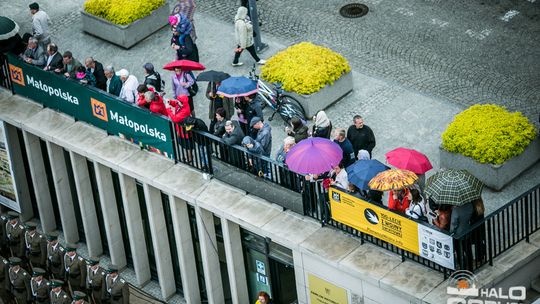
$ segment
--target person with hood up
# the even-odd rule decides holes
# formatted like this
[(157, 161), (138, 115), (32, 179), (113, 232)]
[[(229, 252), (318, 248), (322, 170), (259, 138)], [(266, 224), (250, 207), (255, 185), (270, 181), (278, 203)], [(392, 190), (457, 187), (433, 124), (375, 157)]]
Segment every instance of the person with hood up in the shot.
[(235, 17), (235, 35), (237, 46), (235, 50), (235, 54), (232, 66), (240, 66), (244, 64), (238, 60), (244, 49), (247, 49), (255, 61), (260, 65), (264, 65), (267, 61), (259, 58), (256, 52), (253, 40), (253, 27), (250, 20), (249, 20), (247, 8), (242, 6), (238, 8), (237, 13)]
[(332, 130), (332, 126), (331, 122), (324, 111), (320, 110), (313, 119), (314, 120), (314, 124), (312, 128), (311, 136), (314, 137), (320, 137), (330, 139), (331, 132)]
[(258, 117), (253, 117), (250, 122), (250, 127), (257, 131), (255, 141), (259, 143), (263, 150), (263, 156), (270, 157), (272, 145), (272, 140), (271, 127), (268, 123), (264, 122)]

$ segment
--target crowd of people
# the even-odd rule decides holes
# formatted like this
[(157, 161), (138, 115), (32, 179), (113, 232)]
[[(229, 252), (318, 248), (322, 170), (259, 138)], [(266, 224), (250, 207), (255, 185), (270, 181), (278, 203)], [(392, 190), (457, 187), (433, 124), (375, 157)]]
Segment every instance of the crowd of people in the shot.
[[(222, 139), (225, 144), (244, 147), (250, 154), (274, 158), (277, 162), (285, 164), (287, 154), (294, 145), (310, 136), (331, 139), (341, 147), (343, 155), (341, 163), (325, 174), (305, 176), (307, 181), (325, 181), (325, 186), (334, 185), (352, 192), (356, 192), (374, 203), (382, 204), (383, 193), (375, 190), (360, 190), (348, 181), (346, 168), (359, 160), (371, 159), (376, 142), (374, 133), (361, 116), (356, 115), (348, 129), (334, 128), (325, 111), (319, 111), (313, 118), (313, 123), (310, 128), (302, 119), (292, 118), (285, 130), (286, 138), (272, 157), (272, 128), (265, 119), (262, 109), (263, 103), (257, 94), (234, 98), (227, 98), (218, 94), (219, 82), (208, 82), (205, 96), (209, 102), (209, 124), (196, 116), (193, 98), (198, 92), (197, 79), (191, 70), (179, 67), (174, 69), (170, 79), (172, 98), (164, 98), (166, 83), (151, 62), (143, 64), (144, 79), (142, 83), (126, 69), (115, 70), (111, 65), (105, 66), (91, 57), (87, 57), (82, 65), (69, 50), (60, 55), (57, 45), (50, 42), (48, 27), (49, 16), (40, 10), (38, 3), (31, 3), (30, 8), (33, 18), (33, 34), (26, 37), (27, 47), (20, 55), (25, 62), (109, 93), (154, 113), (167, 116), (175, 123), (181, 149), (187, 152), (185, 161), (192, 161), (195, 145), (202, 147), (193, 141), (189, 131), (193, 129), (209, 133)], [(437, 206), (424, 199), (422, 192), (423, 178), (413, 187), (388, 192), (388, 209), (394, 210), (412, 218), (427, 221), (452, 233), (460, 233), (472, 224), (474, 220), (483, 217), (483, 202), (471, 202), (459, 207)], [(185, 12), (178, 10), (168, 18), (172, 32), (170, 46), (176, 59), (187, 59), (198, 63), (199, 59), (192, 9)], [(264, 64), (264, 60), (257, 56), (253, 42), (253, 30), (246, 7), (240, 7), (235, 17), (235, 35), (237, 44), (232, 65), (238, 66), (243, 64), (238, 60), (245, 48), (257, 63)], [(268, 167), (254, 164), (252, 156), (245, 159), (261, 176), (270, 177)]]
[(109, 303), (124, 304), (129, 303), (129, 285), (119, 275), (117, 266), (111, 265), (105, 269), (100, 265), (100, 260), (97, 256), (85, 259), (77, 253), (77, 245), (68, 243), (63, 246), (59, 243), (57, 232), (42, 234), (37, 231), (37, 223), (31, 221), (22, 223), (16, 211), (7, 211), (0, 216), (0, 299), (5, 303), (43, 303), (58, 304)]

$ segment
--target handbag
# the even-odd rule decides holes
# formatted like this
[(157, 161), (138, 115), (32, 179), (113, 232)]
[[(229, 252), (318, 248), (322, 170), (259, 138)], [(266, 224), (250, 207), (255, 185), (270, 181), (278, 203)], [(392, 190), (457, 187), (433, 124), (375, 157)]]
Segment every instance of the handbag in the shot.
[[(187, 90), (189, 94), (189, 96), (193, 97), (198, 93), (199, 89), (198, 85), (192, 72), (189, 72), (190, 75), (194, 81), (192, 85), (187, 88)], [(187, 80), (184, 73), (183, 79), (184, 77), (184, 81), (188, 82), (187, 81)]]

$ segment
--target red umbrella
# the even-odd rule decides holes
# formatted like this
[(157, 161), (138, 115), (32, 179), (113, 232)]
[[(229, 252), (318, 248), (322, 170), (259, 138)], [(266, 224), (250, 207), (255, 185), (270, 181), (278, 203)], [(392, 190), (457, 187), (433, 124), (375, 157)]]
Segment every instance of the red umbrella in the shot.
[(401, 148), (397, 148), (385, 154), (387, 162), (397, 168), (402, 169), (409, 170), (417, 174), (423, 174), (433, 168), (428, 158), (423, 154), (413, 149)]
[(175, 60), (165, 65), (163, 68), (164, 69), (172, 71), (176, 68), (180, 68), (183, 70), (190, 70), (188, 71), (195, 70), (204, 70), (206, 69), (204, 65), (200, 64), (200, 63), (189, 60)]

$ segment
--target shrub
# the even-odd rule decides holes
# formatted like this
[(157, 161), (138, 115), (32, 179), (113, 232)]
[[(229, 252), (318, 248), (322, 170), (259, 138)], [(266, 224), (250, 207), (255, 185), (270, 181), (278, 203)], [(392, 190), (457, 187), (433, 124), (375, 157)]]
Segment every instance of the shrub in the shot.
[(262, 69), (262, 78), (267, 81), (272, 82), (279, 82), (283, 84), (283, 89), (300, 94), (308, 95), (316, 92), (327, 85), (332, 84), (344, 74), (350, 71), (350, 67), (347, 61), (344, 57), (328, 48), (315, 45), (308, 42), (303, 42), (292, 46), (276, 54), (270, 58)]
[(143, 18), (151, 14), (151, 12), (164, 4), (166, 0), (89, 0), (84, 3), (84, 10), (90, 14), (91, 14), (105, 19), (113, 23), (120, 25), (126, 25), (131, 23), (136, 20)]
[(487, 104), (485, 105), (475, 105), (458, 114), (442, 135), (442, 144), (444, 149), (450, 152), (463, 154), (472, 158), (481, 163), (501, 164), (513, 157), (521, 154), (524, 150), (534, 139), (537, 133), (536, 128), (519, 112), (508, 112), (505, 108), (495, 105)]

